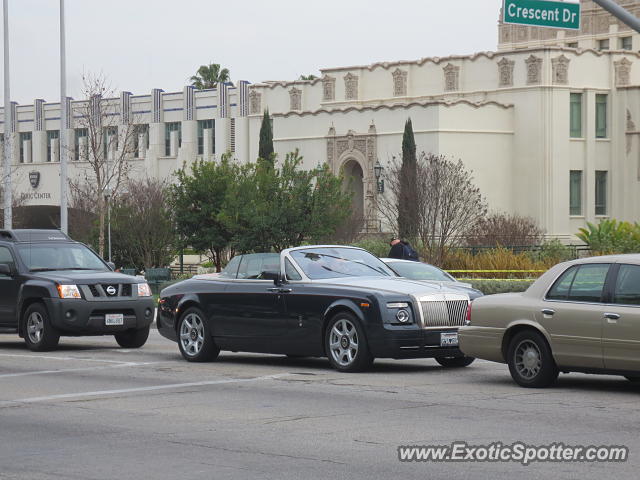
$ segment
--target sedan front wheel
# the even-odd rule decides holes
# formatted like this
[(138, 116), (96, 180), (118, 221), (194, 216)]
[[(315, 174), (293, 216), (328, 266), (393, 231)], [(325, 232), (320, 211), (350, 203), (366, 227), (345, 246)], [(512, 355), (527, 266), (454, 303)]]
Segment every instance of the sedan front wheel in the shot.
[(358, 372), (367, 369), (372, 363), (374, 359), (369, 350), (368, 344), (363, 330), (356, 318), (351, 313), (343, 312), (334, 316), (329, 323), (325, 335), (325, 347), (327, 355), (332, 366), (337, 370), (344, 372)]
[(513, 380), (521, 386), (532, 388), (541, 388), (549, 386), (555, 382), (558, 376), (559, 372), (552, 355), (551, 350), (545, 339), (539, 332), (528, 330), (516, 334), (510, 342), (507, 355), (509, 368)]
[(213, 360), (217, 357), (220, 351), (210, 334), (210, 330), (203, 313), (200, 309), (194, 307), (186, 310), (180, 318), (178, 326), (178, 342), (180, 351), (182, 355), (187, 361), (194, 362), (205, 362)]

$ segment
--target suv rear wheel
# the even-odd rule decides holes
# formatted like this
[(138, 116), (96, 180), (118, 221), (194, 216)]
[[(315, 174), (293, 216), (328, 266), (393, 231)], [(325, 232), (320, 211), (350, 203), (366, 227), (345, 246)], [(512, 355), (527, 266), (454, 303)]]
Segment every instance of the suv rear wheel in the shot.
[(25, 342), (28, 348), (33, 351), (45, 351), (55, 349), (59, 342), (60, 334), (51, 324), (48, 312), (44, 305), (40, 303), (34, 303), (27, 308), (23, 317), (23, 331)]
[(114, 335), (115, 339), (120, 346), (124, 348), (139, 348), (143, 346), (146, 342), (148, 338), (150, 331), (150, 326), (149, 326), (139, 330), (130, 330), (116, 334)]

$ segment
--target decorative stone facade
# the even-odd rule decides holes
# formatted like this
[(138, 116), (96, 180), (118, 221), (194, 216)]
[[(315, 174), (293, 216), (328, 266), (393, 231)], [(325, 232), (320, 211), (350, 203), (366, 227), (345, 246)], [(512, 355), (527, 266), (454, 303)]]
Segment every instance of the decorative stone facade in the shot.
[(513, 74), (514, 70), (515, 62), (504, 57), (498, 62), (499, 78), (499, 87), (513, 87)]
[(353, 74), (349, 72), (348, 74), (344, 76), (345, 88), (345, 100), (358, 100), (358, 80), (359, 80), (358, 76)]
[(630, 77), (632, 62), (626, 58), (622, 58), (624, 59), (614, 62), (615, 70), (615, 81), (616, 87), (628, 86), (630, 83)]
[(393, 96), (407, 96), (407, 71), (399, 70), (401, 69), (397, 68), (392, 72), (393, 84)]
[(290, 110), (294, 111), (298, 111), (302, 109), (302, 91), (294, 87), (289, 91), (290, 99)]
[(258, 114), (262, 113), (261, 110), (261, 93), (255, 90), (251, 90), (249, 94), (249, 114)]
[(527, 85), (536, 85), (541, 83), (542, 71), (542, 58), (537, 57), (531, 54), (525, 61), (527, 73)]
[(444, 90), (448, 92), (453, 91), (459, 90), (459, 75), (460, 67), (454, 65), (449, 63), (443, 68), (445, 81), (445, 86)]
[(563, 55), (552, 59), (552, 75), (554, 84), (566, 85), (568, 82), (568, 78), (569, 66), (570, 60)]
[(324, 101), (335, 101), (335, 78), (327, 75), (322, 76), (323, 100)]

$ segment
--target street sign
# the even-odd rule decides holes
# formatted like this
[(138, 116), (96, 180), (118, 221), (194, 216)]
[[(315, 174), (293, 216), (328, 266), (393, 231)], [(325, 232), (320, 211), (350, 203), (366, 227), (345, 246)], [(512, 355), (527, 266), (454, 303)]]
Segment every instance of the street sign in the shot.
[(503, 17), (503, 23), (578, 30), (580, 29), (580, 17), (581, 10), (580, 3), (574, 3), (558, 1), (536, 0), (504, 0)]

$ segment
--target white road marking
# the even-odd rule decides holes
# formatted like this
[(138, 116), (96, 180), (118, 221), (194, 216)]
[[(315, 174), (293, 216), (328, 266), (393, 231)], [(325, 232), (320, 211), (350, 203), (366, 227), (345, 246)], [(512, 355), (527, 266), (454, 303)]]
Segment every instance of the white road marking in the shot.
[(0, 374), (0, 378), (18, 377), (36, 375), (55, 374), (71, 372), (91, 371), (116, 368), (140, 366), (151, 365), (161, 363), (168, 363), (166, 362), (129, 362), (127, 363), (123, 363), (112, 365), (78, 368), (55, 370), (48, 370), (25, 372), (6, 374)]
[(138, 387), (123, 389), (106, 390), (53, 395), (40, 397), (35, 397), (6, 401), (1, 401), (0, 405), (6, 405), (18, 403), (35, 403), (56, 400), (66, 400), (87, 397), (96, 397), (123, 394), (163, 390), (176, 389), (224, 384), (239, 383), (245, 383), (269, 380), (295, 375), (295, 373), (284, 373), (243, 379), (229, 379), (206, 381), (175, 384), (171, 384), (142, 387)]
[(66, 361), (75, 361), (98, 362), (106, 363), (123, 364), (130, 362), (120, 361), (99, 359), (95, 359), (78, 357), (71, 357), (51, 356), (32, 354), (34, 355), (26, 354), (12, 354), (0, 353), (0, 357), (17, 357), (44, 359)]

